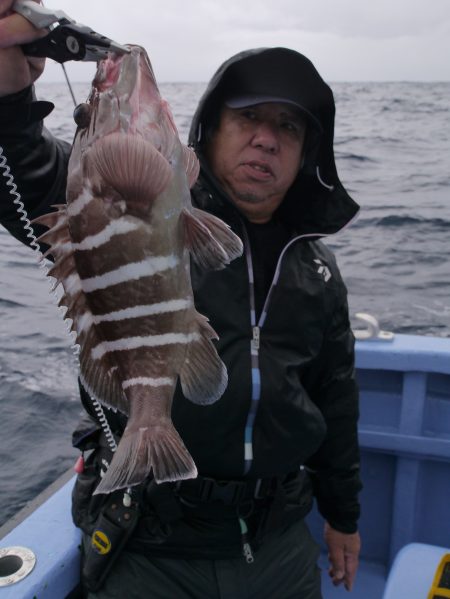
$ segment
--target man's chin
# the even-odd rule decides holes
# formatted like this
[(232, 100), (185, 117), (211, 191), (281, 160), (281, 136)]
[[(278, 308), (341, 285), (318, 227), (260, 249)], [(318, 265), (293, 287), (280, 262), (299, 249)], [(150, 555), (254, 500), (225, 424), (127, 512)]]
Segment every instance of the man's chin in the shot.
[(245, 192), (235, 192), (232, 197), (238, 202), (249, 204), (259, 204), (263, 202), (268, 199), (267, 196), (258, 194), (251, 192), (243, 191)]

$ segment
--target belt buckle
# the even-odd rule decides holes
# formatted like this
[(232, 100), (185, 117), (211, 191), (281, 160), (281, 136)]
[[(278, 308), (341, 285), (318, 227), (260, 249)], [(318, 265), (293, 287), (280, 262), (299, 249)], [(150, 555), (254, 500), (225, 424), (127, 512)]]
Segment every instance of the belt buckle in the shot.
[(267, 479), (259, 478), (256, 482), (255, 489), (253, 494), (253, 498), (257, 500), (265, 499), (268, 495), (268, 491), (272, 488), (273, 482), (274, 479)]
[(244, 495), (245, 489), (245, 484), (237, 481), (222, 481), (204, 478), (203, 487), (201, 490), (200, 497), (201, 501), (221, 501), (226, 505), (232, 505), (238, 503)]

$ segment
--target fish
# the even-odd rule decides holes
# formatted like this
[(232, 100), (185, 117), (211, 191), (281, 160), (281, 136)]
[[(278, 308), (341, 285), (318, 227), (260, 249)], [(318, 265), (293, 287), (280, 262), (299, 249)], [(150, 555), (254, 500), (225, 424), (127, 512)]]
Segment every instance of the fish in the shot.
[(190, 273), (190, 257), (205, 269), (221, 269), (243, 253), (242, 241), (223, 221), (208, 213), (192, 206), (190, 190), (199, 175), (199, 163), (194, 151), (181, 142), (168, 103), (161, 97), (148, 55), (140, 46), (130, 45), (129, 55), (110, 54), (100, 62), (87, 101), (75, 109), (74, 118), (78, 125), (68, 165), (66, 203), (53, 206), (54, 211), (33, 221), (48, 228), (37, 240), (48, 247), (43, 256), (54, 261), (48, 273), (63, 292), (60, 302), (79, 347), (79, 376), (87, 392), (103, 405), (127, 415), (127, 424), (108, 468), (94, 494), (107, 493), (141, 484), (152, 472), (155, 482), (177, 481), (198, 476), (195, 463), (170, 418), (175, 388), (179, 379), (184, 396), (195, 404), (208, 405), (219, 399), (227, 385), (227, 371), (212, 341), (218, 338), (206, 317), (195, 310)]

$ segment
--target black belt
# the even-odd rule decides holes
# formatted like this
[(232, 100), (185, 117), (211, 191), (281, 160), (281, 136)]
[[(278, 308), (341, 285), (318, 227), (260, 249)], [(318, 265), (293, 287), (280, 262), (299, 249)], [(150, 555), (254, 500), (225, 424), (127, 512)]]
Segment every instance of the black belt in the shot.
[(185, 480), (175, 483), (175, 494), (188, 502), (197, 503), (202, 503), (218, 501), (230, 506), (254, 499), (263, 499), (272, 496), (276, 490), (279, 479), (277, 477), (248, 480), (218, 480), (206, 477), (199, 476), (195, 479)]

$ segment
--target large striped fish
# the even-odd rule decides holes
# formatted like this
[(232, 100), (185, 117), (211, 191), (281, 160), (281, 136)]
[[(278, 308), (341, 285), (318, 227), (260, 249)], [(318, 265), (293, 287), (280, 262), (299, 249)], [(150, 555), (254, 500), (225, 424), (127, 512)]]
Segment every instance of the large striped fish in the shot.
[(108, 469), (95, 493), (104, 493), (141, 483), (152, 471), (156, 482), (173, 481), (197, 476), (196, 466), (171, 421), (171, 408), (174, 390), (179, 376), (184, 395), (197, 404), (210, 404), (220, 397), (227, 384), (226, 369), (210, 340), (218, 337), (205, 318), (195, 310), (190, 277), (189, 254), (204, 267), (221, 268), (242, 253), (242, 242), (223, 222), (191, 205), (190, 188), (198, 176), (198, 162), (194, 153), (180, 142), (168, 104), (160, 96), (149, 59), (142, 48), (133, 46), (129, 55), (110, 56), (99, 64), (88, 101), (76, 109), (75, 117), (78, 127), (68, 168), (67, 205), (58, 205), (56, 211), (35, 221), (50, 228), (38, 240), (50, 246), (48, 253), (56, 261), (49, 273), (64, 289), (61, 305), (65, 306), (79, 345), (80, 377), (88, 392), (102, 403), (128, 415), (128, 423)]

